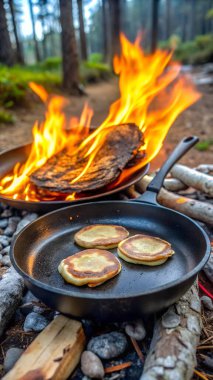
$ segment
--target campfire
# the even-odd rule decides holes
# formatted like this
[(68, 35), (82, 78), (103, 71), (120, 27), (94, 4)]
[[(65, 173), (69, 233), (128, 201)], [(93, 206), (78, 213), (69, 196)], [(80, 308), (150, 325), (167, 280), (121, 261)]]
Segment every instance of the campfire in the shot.
[(26, 162), (18, 162), (13, 169), (13, 171), (2, 178), (0, 184), (0, 193), (9, 198), (35, 202), (49, 200), (73, 200), (81, 198), (86, 193), (96, 190), (101, 191), (105, 188), (115, 187), (139, 171), (158, 154), (170, 127), (181, 112), (198, 100), (200, 96), (189, 78), (180, 75), (181, 67), (179, 63), (172, 61), (172, 53), (159, 50), (150, 55), (145, 54), (140, 45), (141, 40), (139, 36), (133, 44), (121, 33), (121, 57), (114, 56), (114, 70), (119, 76), (120, 98), (111, 105), (108, 116), (98, 128), (91, 130), (91, 123), (93, 111), (86, 103), (79, 120), (75, 117), (67, 118), (64, 109), (68, 102), (64, 97), (56, 95), (49, 95), (41, 86), (30, 82), (31, 89), (38, 94), (47, 107), (44, 121), (40, 123), (36, 122), (33, 128), (33, 141), (30, 154)]

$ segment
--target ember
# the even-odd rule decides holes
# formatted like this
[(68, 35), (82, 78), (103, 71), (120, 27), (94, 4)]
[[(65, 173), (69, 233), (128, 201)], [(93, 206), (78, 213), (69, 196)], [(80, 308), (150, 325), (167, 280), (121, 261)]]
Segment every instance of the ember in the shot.
[[(104, 121), (94, 132), (90, 134), (89, 129), (93, 112), (86, 104), (79, 121), (73, 118), (67, 121), (63, 110), (67, 103), (65, 98), (58, 96), (49, 96), (41, 86), (31, 83), (31, 87), (47, 105), (47, 110), (44, 122), (39, 125), (36, 121), (33, 130), (34, 139), (30, 155), (25, 163), (16, 163), (13, 172), (3, 178), (0, 183), (0, 193), (14, 199), (20, 199), (36, 201), (48, 199), (64, 199), (62, 194), (48, 193), (42, 194), (30, 181), (30, 177), (35, 178), (36, 171), (40, 168), (41, 172), (47, 160), (65, 149), (72, 158), (80, 156), (84, 164), (75, 171), (70, 173), (66, 180), (66, 189), (69, 193), (65, 199), (76, 199), (72, 189), (79, 191), (86, 189), (78, 185), (83, 183), (84, 175), (88, 179), (89, 175), (98, 159), (105, 141), (106, 131), (110, 133), (116, 125), (133, 123), (137, 125), (145, 137), (138, 150), (146, 150), (146, 155), (142, 155), (131, 168), (125, 169), (120, 176), (122, 180), (139, 170), (156, 156), (170, 127), (179, 114), (185, 109), (198, 100), (200, 96), (188, 78), (179, 75), (181, 67), (179, 63), (171, 61), (173, 53), (157, 50), (153, 55), (145, 55), (140, 46), (140, 37), (133, 43), (129, 42), (122, 33), (120, 37), (122, 49), (121, 57), (114, 56), (114, 70), (120, 77), (119, 81), (121, 97), (111, 105), (108, 116)], [(63, 191), (61, 187), (50, 184), (49, 190)], [(119, 173), (115, 169), (115, 174), (108, 179), (108, 183), (115, 179)], [(88, 188), (95, 189), (93, 185)]]

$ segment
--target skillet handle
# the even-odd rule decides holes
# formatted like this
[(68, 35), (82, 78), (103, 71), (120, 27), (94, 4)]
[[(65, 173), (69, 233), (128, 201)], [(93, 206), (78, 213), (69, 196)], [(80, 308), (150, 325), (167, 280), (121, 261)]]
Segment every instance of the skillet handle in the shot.
[(165, 162), (159, 171), (154, 178), (150, 183), (147, 188), (146, 192), (140, 197), (135, 200), (135, 201), (140, 202), (142, 202), (154, 204), (158, 204), (157, 201), (157, 196), (162, 186), (164, 179), (170, 170), (173, 166), (187, 151), (199, 141), (199, 138), (196, 136), (191, 136), (183, 139), (180, 142)]

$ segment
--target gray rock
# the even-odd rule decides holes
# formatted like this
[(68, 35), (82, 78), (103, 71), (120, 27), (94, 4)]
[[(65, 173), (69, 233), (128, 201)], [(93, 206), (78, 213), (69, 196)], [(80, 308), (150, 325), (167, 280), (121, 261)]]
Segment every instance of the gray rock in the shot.
[(9, 256), (7, 255), (5, 255), (5, 257), (4, 255), (0, 261), (0, 263), (4, 266), (10, 267), (11, 265), (11, 261)]
[(38, 332), (42, 331), (49, 323), (49, 321), (43, 316), (34, 312), (31, 312), (33, 313), (28, 314), (25, 320), (23, 328), (25, 332), (33, 331)]
[(81, 369), (84, 375), (89, 376), (87, 377), (98, 379), (103, 379), (104, 375), (104, 368), (102, 363), (98, 356), (93, 353), (94, 352), (89, 351), (85, 351), (82, 353), (81, 360)]
[(175, 311), (171, 308), (169, 308), (167, 312), (162, 316), (162, 323), (163, 327), (169, 329), (177, 327), (180, 323), (180, 316), (174, 312)]
[(5, 219), (1, 219), (0, 222), (0, 228), (4, 229), (5, 228), (8, 226), (8, 219), (4, 218)]
[(12, 317), (19, 304), (21, 300), (24, 287), (24, 281), (22, 277), (11, 267), (7, 271), (2, 277), (0, 284), (0, 337), (4, 330), (4, 329)]
[(2, 218), (6, 218), (4, 217), (8, 218), (12, 216), (12, 210), (10, 209), (6, 209), (2, 212), (1, 216)]
[(19, 309), (21, 310), (19, 311), (23, 314), (22, 315), (26, 316), (35, 310), (33, 310), (34, 305), (30, 302), (29, 303), (25, 303), (21, 305)]
[(7, 237), (3, 235), (0, 235), (0, 243), (3, 247), (7, 247), (9, 245), (9, 241)]
[(126, 324), (125, 329), (126, 334), (133, 338), (137, 340), (141, 340), (144, 339), (145, 335), (146, 335), (146, 331), (144, 327), (143, 321), (141, 320), (139, 320), (134, 322)]
[(12, 369), (15, 364), (20, 357), (24, 350), (19, 348), (13, 347), (9, 349), (8, 349), (6, 353), (6, 355), (4, 361), (4, 368), (5, 372), (7, 372)]
[(1, 250), (1, 253), (4, 257), (4, 255), (8, 255), (10, 251), (10, 247), (8, 244), (8, 246), (4, 248)]
[(18, 224), (21, 218), (19, 217), (10, 217), (9, 220), (8, 225), (4, 232), (4, 234), (8, 236), (12, 236), (15, 232)]
[(34, 213), (29, 213), (31, 214), (28, 214), (19, 222), (17, 227), (16, 232), (17, 233), (30, 223), (36, 219), (38, 218), (38, 214)]
[(0, 254), (0, 263), (3, 257), (1, 253)]
[(89, 342), (87, 348), (90, 352), (91, 351), (96, 354), (100, 357), (104, 359), (111, 359), (116, 357), (120, 355), (124, 352), (127, 347), (127, 340), (124, 334), (119, 332), (110, 332), (112, 333), (105, 334), (92, 338)]
[(201, 299), (202, 302), (205, 308), (211, 311), (213, 310), (213, 303), (210, 297), (206, 296), (202, 296)]
[(211, 254), (209, 259), (207, 263), (206, 264), (203, 269), (204, 271), (204, 272), (208, 278), (211, 283), (213, 283), (213, 254)]
[(24, 295), (23, 300), (23, 304), (26, 303), (31, 303), (40, 301), (37, 299), (39, 298), (36, 298), (30, 291), (26, 291), (28, 292)]

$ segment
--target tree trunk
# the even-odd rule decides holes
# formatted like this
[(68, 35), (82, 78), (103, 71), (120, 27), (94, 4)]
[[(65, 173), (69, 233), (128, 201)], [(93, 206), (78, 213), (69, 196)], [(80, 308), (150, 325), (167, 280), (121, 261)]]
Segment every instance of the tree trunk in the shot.
[(87, 49), (86, 36), (84, 26), (83, 8), (82, 4), (82, 0), (77, 0), (78, 10), (79, 19), (80, 35), (80, 40), (81, 56), (82, 60), (87, 60)]
[(73, 24), (72, 13), (72, 0), (59, 0), (60, 8), (60, 18), (62, 31), (61, 35), (62, 41), (62, 48), (63, 70), (63, 87), (71, 94), (79, 94), (80, 90), (79, 89), (79, 67), (76, 43)]
[(152, 22), (151, 39), (151, 51), (153, 54), (156, 50), (158, 41), (158, 12), (159, 0), (152, 0)]
[(196, 26), (196, 0), (191, 0), (191, 23), (190, 38), (193, 40), (195, 36)]
[(0, 3), (0, 41), (1, 39), (0, 46), (0, 62), (9, 66), (12, 66), (14, 63), (14, 57), (8, 29), (7, 25), (6, 14), (3, 0), (1, 0)]
[(16, 52), (17, 62), (21, 64), (24, 64), (24, 59), (22, 46), (19, 40), (19, 38), (16, 24), (15, 15), (14, 4), (13, 0), (9, 0), (9, 5), (12, 18), (13, 29), (16, 43)]
[(108, 13), (109, 11), (108, 7), (109, 5), (107, 0), (102, 0), (102, 16), (103, 34), (103, 42), (104, 60), (105, 62), (110, 63), (111, 59), (110, 48), (109, 27), (109, 22)]
[(170, 36), (171, 32), (171, 0), (166, 0), (166, 39), (168, 40)]
[(120, 9), (120, 0), (109, 0), (109, 5), (111, 21), (111, 33), (112, 39), (111, 37), (112, 47), (112, 57), (114, 57), (114, 55), (119, 55), (120, 53), (120, 38), (119, 40), (121, 20), (120, 14), (121, 16)]
[(28, 0), (29, 7), (30, 11), (31, 20), (32, 26), (33, 36), (35, 51), (36, 60), (39, 62), (41, 59), (39, 50), (38, 45), (37, 38), (36, 40), (35, 24), (33, 9), (32, 0)]

